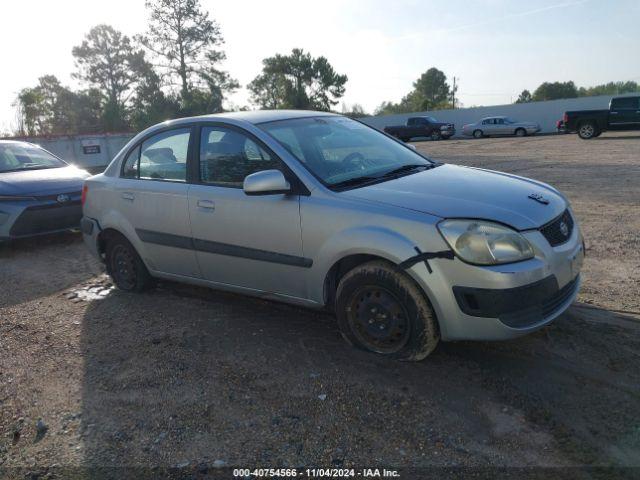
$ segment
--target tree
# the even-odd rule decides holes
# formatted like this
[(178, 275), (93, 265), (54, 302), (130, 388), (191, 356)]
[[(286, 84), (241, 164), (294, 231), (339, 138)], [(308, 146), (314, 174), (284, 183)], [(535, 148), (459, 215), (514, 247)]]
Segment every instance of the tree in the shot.
[(100, 107), (101, 95), (96, 89), (74, 92), (61, 85), (58, 79), (52, 75), (47, 75), (40, 78), (36, 87), (26, 88), (20, 91), (15, 103), (22, 117), (19, 121), (23, 131), (27, 135), (86, 133), (97, 131), (101, 129)]
[(126, 103), (130, 97), (132, 88), (139, 79), (140, 70), (147, 67), (143, 51), (134, 49), (128, 36), (107, 25), (99, 25), (92, 28), (86, 36), (81, 45), (74, 47), (72, 51), (78, 71), (73, 75), (99, 91), (104, 98), (103, 115), (106, 128), (112, 130), (120, 130), (126, 128)]
[(624, 82), (618, 81), (620, 82), (609, 82), (605, 84), (598, 85), (591, 87), (580, 87), (578, 91), (578, 96), (616, 95), (630, 93), (635, 93), (640, 91), (640, 86), (634, 81), (628, 81)]
[(150, 126), (165, 120), (170, 119), (176, 116), (180, 110), (180, 103), (178, 98), (172, 94), (165, 94), (162, 89), (162, 83), (160, 78), (151, 65), (145, 62), (143, 65), (138, 65), (136, 68), (140, 76), (134, 90), (131, 105), (130, 123), (132, 128), (137, 131), (142, 130)]
[(378, 115), (408, 113), (429, 110), (438, 110), (451, 108), (450, 97), (452, 91), (447, 81), (446, 74), (433, 66), (421, 75), (413, 84), (413, 90), (403, 97), (399, 103), (387, 102), (383, 102), (376, 110), (375, 114)]
[(341, 109), (341, 114), (353, 118), (359, 118), (368, 116), (368, 113), (366, 113), (362, 105), (355, 103), (349, 108), (344, 102)]
[(284, 108), (301, 109), (330, 110), (344, 94), (348, 77), (337, 73), (325, 57), (313, 58), (309, 53), (305, 53), (302, 49), (293, 49), (290, 55), (276, 55), (263, 60), (263, 71), (247, 86), (252, 95), (251, 101), (260, 107), (273, 109)]
[(520, 94), (518, 98), (515, 103), (528, 103), (532, 101), (533, 101), (532, 95), (529, 90), (525, 89)]
[(421, 110), (432, 110), (444, 108), (449, 108), (448, 101), (450, 93), (450, 89), (445, 73), (436, 68), (432, 67), (420, 76), (413, 85), (414, 89), (414, 102), (420, 104)]
[(566, 82), (544, 82), (533, 92), (533, 101), (541, 101), (571, 98), (576, 98), (578, 95), (578, 91), (573, 81)]
[[(218, 69), (218, 65), (227, 57), (219, 48), (224, 42), (219, 25), (209, 17), (208, 12), (202, 11), (199, 0), (146, 0), (145, 5), (150, 11), (150, 21), (147, 35), (137, 37), (142, 44), (155, 55), (168, 78), (170, 85), (180, 85), (180, 96), (186, 110), (197, 109), (196, 101), (204, 101), (207, 107), (220, 104), (216, 111), (220, 110), (224, 93), (239, 87), (238, 83), (225, 72)], [(208, 92), (196, 91), (207, 88)]]

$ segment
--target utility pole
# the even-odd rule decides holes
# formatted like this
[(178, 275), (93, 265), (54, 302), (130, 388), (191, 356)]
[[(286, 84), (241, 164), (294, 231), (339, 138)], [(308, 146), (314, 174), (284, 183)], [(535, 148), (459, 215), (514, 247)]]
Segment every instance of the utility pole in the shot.
[(457, 80), (455, 76), (453, 78), (452, 94), (451, 97), (452, 105), (452, 109), (455, 109), (456, 107), (456, 100), (455, 96), (457, 91), (456, 79)]

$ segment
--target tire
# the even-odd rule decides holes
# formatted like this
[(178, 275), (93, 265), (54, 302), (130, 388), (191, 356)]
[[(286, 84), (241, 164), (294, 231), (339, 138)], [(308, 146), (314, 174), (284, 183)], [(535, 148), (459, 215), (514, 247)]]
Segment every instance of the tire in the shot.
[(586, 140), (597, 137), (599, 134), (598, 129), (596, 125), (593, 121), (588, 121), (581, 123), (578, 127), (578, 136), (582, 139)]
[(439, 131), (435, 130), (433, 130), (430, 135), (431, 140), (434, 141), (438, 141), (442, 139), (442, 136)]
[(124, 291), (135, 292), (141, 292), (153, 286), (155, 283), (144, 263), (130, 242), (122, 235), (113, 234), (106, 240), (106, 261), (107, 271), (112, 278), (115, 285), (120, 289)]
[[(341, 334), (347, 342), (359, 348), (399, 360), (419, 361), (427, 357), (436, 347), (440, 337), (437, 321), (429, 301), (413, 280), (390, 263), (383, 261), (371, 261), (349, 271), (340, 281), (337, 289), (335, 309)], [(373, 316), (363, 319), (364, 314)]]
[(478, 129), (473, 132), (473, 137), (479, 139), (477, 138), (482, 138), (484, 135), (482, 131)]
[(525, 129), (523, 128), (517, 128), (515, 131), (515, 135), (518, 137), (522, 137), (527, 136), (527, 133)]

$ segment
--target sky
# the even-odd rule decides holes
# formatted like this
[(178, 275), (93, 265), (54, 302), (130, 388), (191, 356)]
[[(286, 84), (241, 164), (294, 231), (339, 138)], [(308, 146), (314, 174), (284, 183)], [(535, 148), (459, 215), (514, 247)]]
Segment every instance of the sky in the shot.
[[(221, 26), (228, 58), (223, 67), (244, 86), (229, 98), (228, 107), (251, 105), (245, 86), (260, 72), (262, 59), (278, 53), (286, 54), (293, 48), (303, 48), (315, 56), (324, 55), (337, 71), (349, 76), (343, 101), (349, 106), (358, 102), (370, 113), (383, 101), (398, 101), (411, 90), (413, 81), (433, 65), (446, 73), (450, 81), (455, 77), (459, 86), (458, 97), (464, 106), (512, 103), (523, 89), (533, 90), (544, 81), (573, 81), (579, 86), (589, 86), (610, 81), (633, 80), (640, 82), (640, 0), (470, 0), (450, 2), (439, 0), (324, 0), (313, 2), (301, 0), (201, 0), (202, 5)], [(36, 84), (39, 77), (46, 74), (56, 75), (64, 84), (75, 88), (82, 87), (71, 76), (75, 68), (71, 52), (93, 25), (107, 23), (131, 36), (146, 31), (147, 12), (143, 0), (3, 0), (1, 8), (3, 21), (0, 30), (0, 56), (3, 66), (0, 76), (0, 132), (10, 131), (15, 125), (15, 109), (12, 105), (19, 90)]]

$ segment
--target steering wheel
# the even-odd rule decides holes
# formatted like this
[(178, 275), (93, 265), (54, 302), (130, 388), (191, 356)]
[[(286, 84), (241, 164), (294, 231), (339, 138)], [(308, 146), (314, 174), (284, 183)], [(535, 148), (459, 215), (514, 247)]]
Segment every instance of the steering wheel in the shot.
[(342, 161), (342, 163), (348, 166), (352, 166), (359, 170), (364, 170), (368, 163), (366, 158), (359, 152), (352, 152), (345, 157)]

